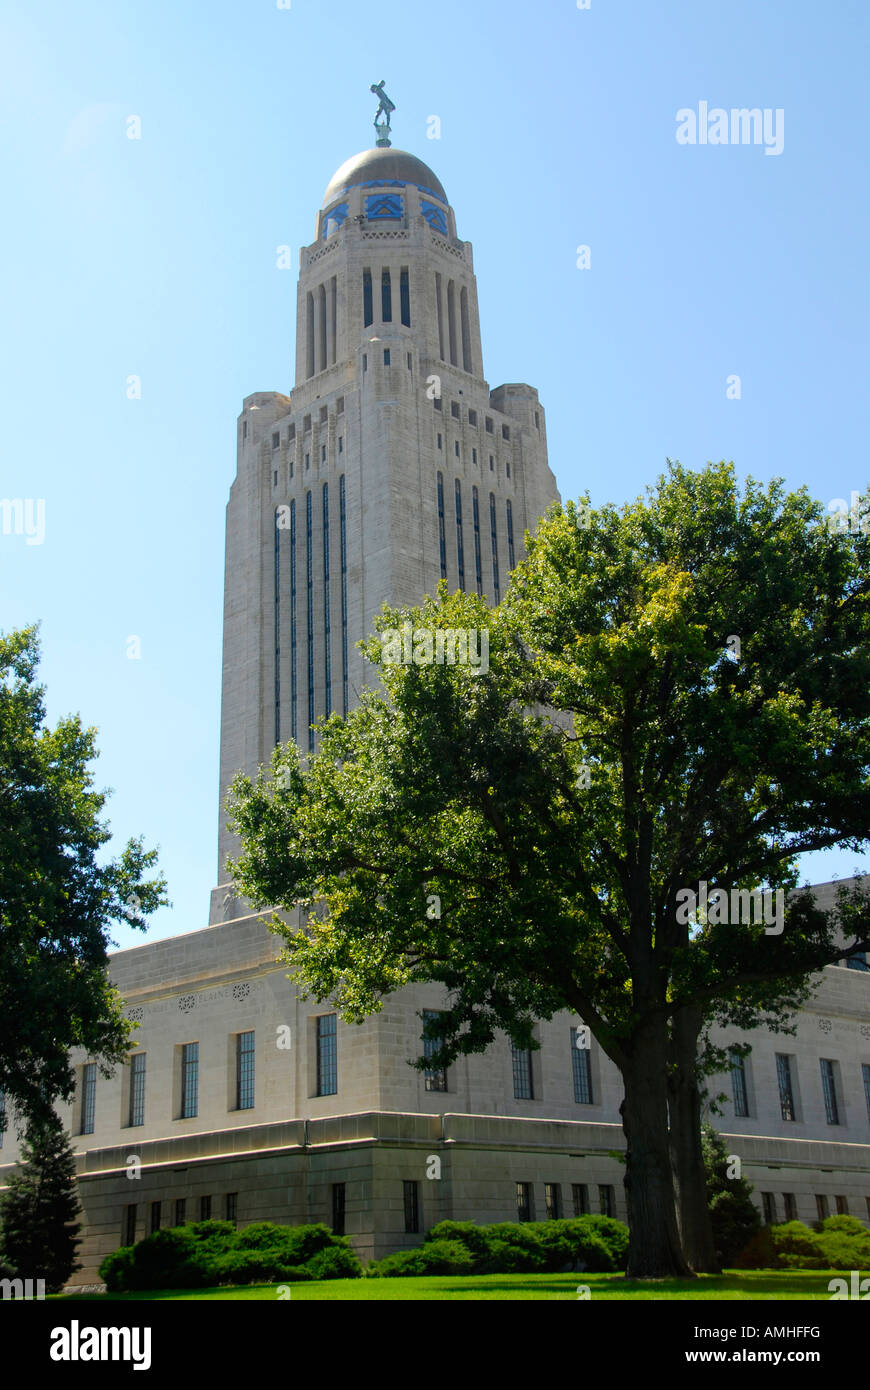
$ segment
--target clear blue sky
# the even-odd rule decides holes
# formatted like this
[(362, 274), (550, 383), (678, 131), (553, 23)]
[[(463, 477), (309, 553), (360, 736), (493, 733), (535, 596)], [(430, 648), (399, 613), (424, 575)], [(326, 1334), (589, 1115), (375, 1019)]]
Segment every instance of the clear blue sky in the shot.
[[(138, 832), (160, 848), (174, 907), (155, 916), (149, 939), (204, 926), (216, 859), (224, 508), (234, 471), (235, 419), (245, 394), (291, 386), (296, 272), (276, 268), (276, 247), (309, 244), (324, 188), (339, 163), (372, 143), (372, 83), (384, 78), (394, 103), (393, 144), (422, 156), (438, 172), (476, 257), (487, 380), (534, 383), (547, 409), (551, 462), (564, 498), (589, 488), (594, 503), (636, 497), (672, 457), (692, 467), (723, 458), (762, 480), (779, 474), (825, 501), (868, 485), (867, 80), (870, 9), (864, 0), (595, 1), (519, 0), (291, 0), (174, 0), (14, 3), (0, 25), (4, 279), (2, 496), (46, 498), (45, 543), (0, 536), (0, 628), (40, 619), (50, 719), (74, 710), (99, 729), (98, 785), (115, 789), (107, 810), (119, 845)], [(784, 152), (769, 157), (760, 146), (679, 146), (675, 112), (701, 103), (784, 110)], [(807, 866), (814, 881), (851, 872), (856, 856), (830, 853)], [(740, 374), (742, 399), (725, 399), (728, 375)], [(126, 399), (128, 375), (141, 377), (142, 400)], [(591, 269), (576, 269), (577, 245), (591, 246)], [(128, 115), (141, 117), (141, 140), (126, 138)], [(141, 638), (141, 660), (126, 658), (128, 636)], [(426, 138), (429, 116), (441, 117), (441, 139)], [(119, 929), (122, 945), (144, 939)]]

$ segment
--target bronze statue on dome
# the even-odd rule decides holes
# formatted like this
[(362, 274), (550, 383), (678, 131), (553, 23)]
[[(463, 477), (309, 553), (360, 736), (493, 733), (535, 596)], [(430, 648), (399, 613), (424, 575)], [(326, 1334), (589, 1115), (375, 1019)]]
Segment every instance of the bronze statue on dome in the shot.
[[(371, 85), (370, 91), (379, 97), (379, 106), (374, 119), (374, 124), (377, 135), (376, 145), (380, 148), (390, 147), (391, 143), (389, 137), (391, 132), (390, 121), (390, 114), (396, 109), (394, 104), (384, 92), (385, 78), (380, 83)], [(382, 124), (378, 121), (382, 114), (385, 118)]]

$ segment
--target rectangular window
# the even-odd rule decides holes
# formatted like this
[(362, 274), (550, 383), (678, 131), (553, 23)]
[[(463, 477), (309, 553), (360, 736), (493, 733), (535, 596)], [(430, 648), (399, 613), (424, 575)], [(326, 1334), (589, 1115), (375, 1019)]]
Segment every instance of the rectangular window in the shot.
[(331, 1188), (332, 1204), (332, 1227), (333, 1233), (339, 1236), (343, 1236), (345, 1232), (346, 1183), (342, 1182), (333, 1184)]
[(328, 406), (324, 405), (320, 407), (320, 412), (319, 419), (321, 424), (326, 423), (328, 418)]
[(311, 431), (311, 414), (304, 416), (303, 423), (303, 433), (307, 433)]
[(248, 422), (246, 420), (242, 422), (242, 438), (244, 442), (247, 437), (247, 426)]
[(142, 1052), (132, 1055), (130, 1066), (130, 1083), (129, 1126), (135, 1126), (144, 1125), (146, 1061), (146, 1053)]
[[(404, 268), (400, 270), (400, 313), (401, 323), (405, 326), (411, 326), (410, 305), (409, 274), (408, 269)], [(410, 368), (410, 356), (408, 364)]]
[(589, 1200), (588, 1185), (581, 1183), (572, 1183), (572, 1193), (573, 1215), (577, 1217), (589, 1214)]
[(776, 1054), (777, 1075), (782, 1119), (786, 1121), (795, 1121), (795, 1110), (791, 1071), (791, 1057), (783, 1054)]
[(574, 1092), (574, 1099), (576, 1103), (589, 1105), (593, 1104), (593, 1097), (591, 1067), (591, 1052), (589, 1047), (580, 1047), (579, 1043), (589, 1036), (584, 1029), (572, 1027), (570, 1031)]
[(493, 432), (493, 421), (490, 417), (485, 417), (485, 431), (490, 434), (494, 433)]
[(230, 1222), (235, 1223), (237, 1220), (237, 1214), (238, 1194), (234, 1192), (225, 1194), (225, 1219)]
[(195, 1117), (198, 1112), (198, 1042), (182, 1045), (181, 1074), (181, 1118)]
[(514, 1098), (519, 1099), (533, 1099), (532, 1061), (531, 1050), (517, 1047), (511, 1043)]
[(477, 414), (476, 410), (469, 408), (468, 413), (468, 421), (469, 425), (473, 426), (477, 426)]
[(489, 467), (490, 471), (494, 471), (494, 456), (490, 454), (489, 459)]
[(865, 1100), (868, 1116), (868, 1120), (870, 1120), (870, 1065), (866, 1064), (862, 1064), (862, 1074)]
[[(508, 546), (509, 567), (512, 571), (515, 566), (515, 554), (512, 513), (512, 505), (509, 499), (506, 502), (506, 519)], [(509, 465), (508, 467), (508, 477), (509, 475)]]
[[(445, 1068), (427, 1067), (424, 1074), (425, 1078), (425, 1091), (430, 1092), (447, 1092), (447, 1072)], [(424, 1057), (428, 1059), (440, 1047), (440, 1037), (436, 1034), (428, 1038), (424, 1032), (423, 1045)], [(441, 1016), (441, 1011), (423, 1010), (424, 1031), (427, 1024), (435, 1025)]]
[(496, 605), (500, 604), (500, 585), (496, 515), (494, 494), (490, 493), (490, 502), (491, 541), (494, 596)]
[(135, 1204), (130, 1204), (125, 1206), (125, 1211), (123, 1245), (127, 1246), (133, 1246), (136, 1242), (137, 1208)]
[(211, 1219), (212, 1199), (210, 1195), (203, 1195), (200, 1199), (200, 1221), (206, 1221)]
[(289, 426), (288, 433), (288, 443), (294, 442), (296, 435), (296, 428), (295, 423)]
[(391, 365), (391, 349), (384, 349), (383, 358), (385, 367)]
[(6, 1117), (6, 1100), (5, 1093), (0, 1092), (0, 1149), (2, 1149), (5, 1129)]
[(174, 1225), (179, 1226), (185, 1223), (186, 1219), (186, 1198), (178, 1198), (175, 1202), (175, 1216)]
[(363, 354), (363, 371), (367, 373), (367, 354)]
[(455, 481), (455, 512), (457, 543), (457, 561), (459, 584), (460, 590), (465, 591), (465, 577), (461, 489), (461, 485), (458, 477)]
[(386, 269), (382, 273), (381, 284), (382, 306), (382, 323), (388, 323), (392, 322), (392, 309), (391, 278), (390, 271)]
[(276, 469), (273, 474), (273, 486), (277, 486), (278, 480), (278, 474)]
[(535, 426), (538, 431), (540, 427), (539, 418), (539, 414), (536, 410), (535, 415)]
[(337, 1015), (333, 1013), (316, 1017), (317, 1077), (317, 1096), (337, 1094)]
[(272, 435), (272, 449), (275, 450), (279, 448), (280, 442), (280, 433), (275, 431)]
[(442, 401), (440, 396), (434, 396), (433, 399), (433, 408), (441, 413), (442, 410)]
[(325, 692), (325, 712), (328, 716), (332, 711), (331, 652), (331, 605), (330, 582), (330, 536), (328, 484), (324, 484), (322, 491), (322, 532), (323, 554), (323, 602), (324, 624), (324, 670)]
[(460, 446), (459, 441), (455, 441), (454, 448), (455, 456), (458, 458), (460, 455)]
[(747, 1085), (745, 1067), (745, 1058), (740, 1053), (730, 1050), (729, 1054), (734, 1112), (736, 1117), (749, 1117)]
[(849, 1215), (848, 1204), (848, 1198), (844, 1195), (835, 1195), (836, 1213), (839, 1215)]
[(405, 1232), (411, 1234), (419, 1233), (420, 1227), (419, 1202), (419, 1181), (403, 1181)]
[[(439, 532), (439, 546), (441, 578), (445, 580), (447, 576), (446, 557), (445, 516), (443, 478), (443, 473), (437, 472), (437, 505)], [(441, 448), (441, 436), (439, 435), (438, 440)]]
[(839, 1125), (840, 1121), (834, 1066), (832, 1060), (821, 1058), (820, 1065), (827, 1124), (832, 1125)]
[(869, 971), (870, 967), (867, 962), (867, 952), (858, 952), (851, 956), (847, 959), (846, 964), (847, 968), (862, 971)]
[(791, 1193), (784, 1193), (783, 1197), (785, 1217), (786, 1221), (790, 1221), (797, 1220), (797, 1206), (795, 1194)]
[(96, 1063), (88, 1063), (82, 1067), (82, 1096), (81, 1133), (85, 1134), (94, 1133), (95, 1115)]
[(412, 370), (412, 355), (409, 351), (407, 354), (407, 366), (408, 370)]
[(255, 1033), (253, 1030), (236, 1035), (236, 1056), (237, 1106), (239, 1110), (253, 1108), (255, 1101)]
[(516, 1182), (517, 1221), (521, 1222), (533, 1221), (533, 1207), (532, 1184), (528, 1182)]
[(607, 1184), (605, 1185), (599, 1185), (599, 1200), (600, 1214), (605, 1216), (612, 1217), (615, 1215), (615, 1206), (614, 1189), (612, 1185)]
[(340, 456), (343, 452), (343, 436), (339, 436), (338, 441), (338, 452)]
[(442, 444), (442, 437), (441, 433), (437, 433), (437, 446), (438, 450), (442, 450), (443, 445)]
[(561, 1187), (560, 1183), (545, 1183), (545, 1208), (547, 1220), (560, 1220), (562, 1216)]
[(372, 275), (370, 270), (364, 270), (363, 275), (363, 310), (364, 326), (370, 326), (373, 322), (373, 306)]
[(510, 427), (504, 423), (502, 426), (502, 436), (504, 440), (509, 441), (510, 439)]
[(828, 1199), (826, 1195), (816, 1194), (817, 1218), (820, 1222), (826, 1220), (829, 1214)]
[(336, 413), (340, 414), (344, 413), (345, 407), (345, 402), (344, 397), (338, 397), (336, 404)]
[(324, 463), (326, 462), (327, 448), (324, 443), (321, 447), (321, 462)]
[(451, 414), (452, 418), (459, 419), (460, 417), (460, 408), (458, 402), (452, 401), (451, 404)]
[(777, 1218), (775, 1198), (775, 1194), (768, 1192), (762, 1192), (763, 1217), (765, 1224), (770, 1225), (774, 1224)]
[(310, 465), (310, 452), (306, 452), (304, 457), (305, 469), (309, 471)]
[(473, 465), (477, 465), (477, 452), (476, 448), (472, 448), (472, 459)]
[(159, 1230), (161, 1225), (161, 1201), (152, 1201), (150, 1212), (150, 1233), (152, 1234)]

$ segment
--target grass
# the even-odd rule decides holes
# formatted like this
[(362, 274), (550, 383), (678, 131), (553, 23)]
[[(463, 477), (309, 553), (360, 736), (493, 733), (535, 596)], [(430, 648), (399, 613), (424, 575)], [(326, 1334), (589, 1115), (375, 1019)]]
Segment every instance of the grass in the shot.
[(702, 1300), (725, 1301), (766, 1300), (830, 1300), (829, 1279), (843, 1276), (842, 1271), (730, 1271), (722, 1275), (702, 1275), (693, 1280), (628, 1281), (615, 1274), (529, 1274), (470, 1276), (444, 1276), (304, 1282), (285, 1285), (269, 1284), (195, 1290), (164, 1290), (127, 1294), (58, 1295), (59, 1300), (76, 1302), (194, 1300), (244, 1300), (275, 1301), (279, 1288), (289, 1289), (293, 1301), (577, 1300), (578, 1286), (589, 1285), (591, 1300)]

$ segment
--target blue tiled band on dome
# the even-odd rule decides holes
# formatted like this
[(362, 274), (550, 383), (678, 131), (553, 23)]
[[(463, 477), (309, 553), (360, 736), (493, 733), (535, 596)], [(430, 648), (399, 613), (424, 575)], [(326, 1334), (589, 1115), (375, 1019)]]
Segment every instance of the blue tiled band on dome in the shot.
[(403, 215), (403, 200), (399, 195), (378, 194), (365, 198), (365, 215), (369, 220), (382, 219), (400, 219)]
[(421, 213), (425, 219), (433, 229), (445, 235), (447, 234), (447, 225), (446, 216), (442, 208), (437, 205), (430, 202), (425, 199), (421, 199)]
[[(408, 186), (406, 182), (399, 180), (375, 180), (345, 185), (340, 189), (341, 193), (345, 194), (355, 187), (367, 188), (386, 187), (404, 187)], [(422, 193), (440, 200), (440, 196), (436, 191), (419, 184), (413, 184), (409, 186), (415, 187)]]
[(331, 207), (324, 216), (323, 229), (323, 238), (325, 239), (337, 231), (347, 218), (348, 214), (348, 203), (341, 203)]

